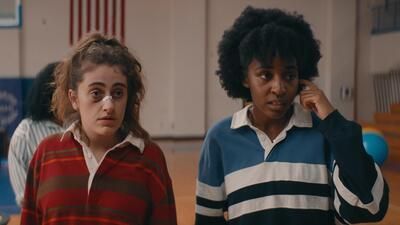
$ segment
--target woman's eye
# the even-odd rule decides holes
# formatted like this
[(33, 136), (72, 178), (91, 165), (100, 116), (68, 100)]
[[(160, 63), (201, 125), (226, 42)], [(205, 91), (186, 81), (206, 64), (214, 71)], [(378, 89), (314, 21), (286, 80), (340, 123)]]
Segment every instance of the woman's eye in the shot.
[(123, 97), (124, 93), (122, 90), (115, 90), (112, 94), (113, 98), (117, 98), (115, 99)]
[(92, 99), (96, 101), (101, 100), (102, 96), (101, 92), (97, 90), (94, 90), (90, 92), (90, 95)]
[(288, 73), (290, 74), (286, 74), (285, 76), (287, 80), (293, 80), (297, 78), (297, 74), (293, 73)]
[(260, 77), (265, 80), (270, 80), (272, 76), (272, 74), (267, 72), (264, 72), (260, 74)]

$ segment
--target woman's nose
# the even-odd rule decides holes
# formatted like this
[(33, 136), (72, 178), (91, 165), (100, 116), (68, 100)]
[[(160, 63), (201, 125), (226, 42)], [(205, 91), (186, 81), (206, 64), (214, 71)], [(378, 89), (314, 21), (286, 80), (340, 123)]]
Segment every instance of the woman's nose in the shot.
[(105, 96), (102, 100), (103, 106), (103, 110), (106, 111), (110, 111), (114, 110), (114, 102), (111, 96)]
[(278, 96), (280, 96), (286, 93), (286, 89), (285, 84), (283, 80), (279, 78), (274, 78), (272, 81), (272, 85), (271, 89), (272, 93), (273, 93)]

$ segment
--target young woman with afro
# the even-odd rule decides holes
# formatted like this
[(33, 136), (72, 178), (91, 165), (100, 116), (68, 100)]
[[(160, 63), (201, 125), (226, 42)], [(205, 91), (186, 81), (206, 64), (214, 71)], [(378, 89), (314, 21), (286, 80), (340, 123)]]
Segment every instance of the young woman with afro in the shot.
[[(222, 86), (230, 97), (243, 99), (249, 103), (244, 108), (214, 125), (208, 132), (202, 148), (200, 159), (196, 195), (196, 225), (235, 224), (241, 225), (260, 224), (286, 225), (303, 224), (348, 224), (381, 220), (385, 215), (388, 205), (388, 187), (378, 167), (363, 148), (361, 127), (357, 123), (346, 120), (331, 104), (323, 92), (311, 80), (318, 75), (317, 65), (321, 57), (319, 42), (315, 39), (309, 24), (300, 15), (276, 9), (260, 9), (248, 7), (224, 34), (219, 46), (219, 68), (217, 72)], [(293, 101), (299, 95), (300, 103)]]

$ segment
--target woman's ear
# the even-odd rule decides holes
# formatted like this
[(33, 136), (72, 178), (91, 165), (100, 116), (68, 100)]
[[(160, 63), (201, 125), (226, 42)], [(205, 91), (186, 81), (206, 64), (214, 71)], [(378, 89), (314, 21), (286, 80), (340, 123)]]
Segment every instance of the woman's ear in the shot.
[(78, 99), (77, 94), (74, 90), (70, 89), (68, 91), (68, 96), (71, 104), (74, 110), (78, 111), (79, 107), (78, 108), (79, 103), (78, 105)]
[(243, 81), (242, 84), (244, 87), (249, 88), (248, 80), (247, 76)]

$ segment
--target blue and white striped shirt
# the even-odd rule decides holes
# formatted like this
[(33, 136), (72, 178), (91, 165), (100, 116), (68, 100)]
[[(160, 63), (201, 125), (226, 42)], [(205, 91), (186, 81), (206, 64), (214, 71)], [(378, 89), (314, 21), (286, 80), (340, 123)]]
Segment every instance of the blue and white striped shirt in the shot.
[(346, 224), (380, 220), (385, 214), (388, 203), (388, 189), (379, 169), (365, 152), (362, 145), (361, 130), (358, 124), (345, 120), (336, 110), (323, 121), (317, 121), (298, 104), (294, 104), (294, 113), (285, 129), (273, 140), (260, 130), (253, 126), (247, 116), (251, 104), (229, 118), (223, 120), (210, 129), (203, 144), (200, 160), (196, 194), (196, 224), (236, 224), (240, 225), (255, 224), (283, 224), (287, 225), (298, 224)]
[(20, 123), (14, 132), (10, 141), (8, 156), (8, 164), (11, 184), (13, 189), (16, 196), (16, 203), (20, 206), (23, 199), (24, 192), (27, 173), (32, 156), (40, 142), (46, 137), (52, 134), (63, 132), (63, 128), (55, 123), (50, 121), (33, 121), (29, 118), (24, 118)]

